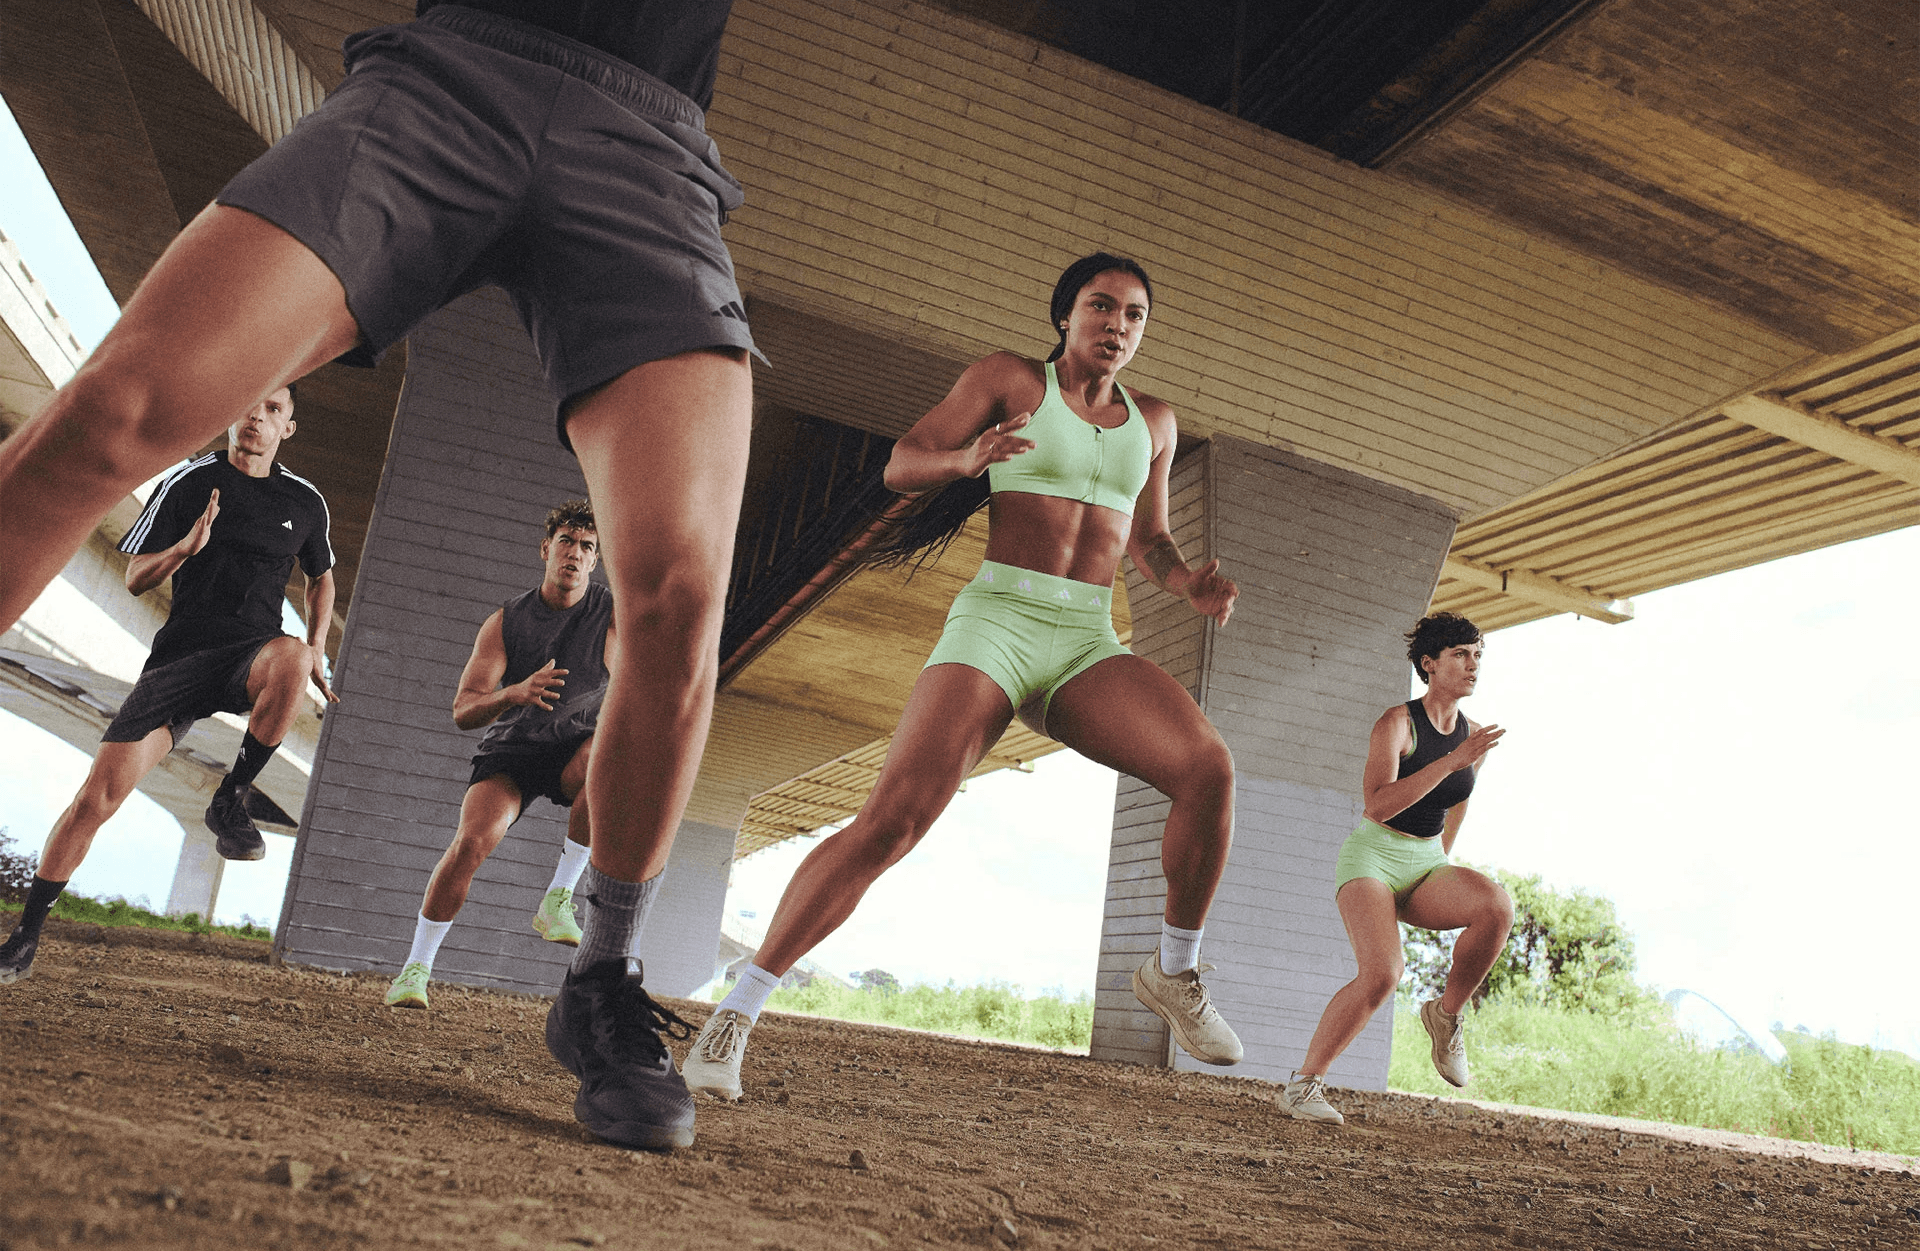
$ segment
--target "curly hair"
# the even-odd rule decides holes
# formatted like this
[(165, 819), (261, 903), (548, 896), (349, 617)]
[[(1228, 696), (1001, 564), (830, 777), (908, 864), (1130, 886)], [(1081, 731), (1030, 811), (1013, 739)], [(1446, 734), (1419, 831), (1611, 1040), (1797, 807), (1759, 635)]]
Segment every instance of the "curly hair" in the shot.
[[(863, 562), (888, 567), (910, 564), (916, 568), (937, 558), (991, 496), (990, 478), (984, 473), (977, 478), (960, 478), (929, 494), (911, 515), (866, 553)], [(1128, 273), (1142, 282), (1150, 307), (1153, 301), (1151, 281), (1144, 267), (1134, 260), (1101, 251), (1078, 259), (1064, 270), (1055, 284), (1048, 312), (1059, 341), (1045, 361), (1052, 362), (1062, 357), (1067, 336), (1059, 324), (1067, 320), (1082, 289), (1102, 273), (1117, 271)]]
[(548, 513), (545, 523), (545, 536), (550, 539), (562, 529), (573, 528), (598, 532), (590, 501), (583, 499), (569, 499)]
[(1458, 614), (1443, 611), (1423, 617), (1404, 636), (1408, 644), (1407, 654), (1416, 674), (1425, 685), (1432, 680), (1420, 663), (1423, 658), (1434, 658), (1450, 648), (1482, 642), (1482, 632), (1468, 619)]

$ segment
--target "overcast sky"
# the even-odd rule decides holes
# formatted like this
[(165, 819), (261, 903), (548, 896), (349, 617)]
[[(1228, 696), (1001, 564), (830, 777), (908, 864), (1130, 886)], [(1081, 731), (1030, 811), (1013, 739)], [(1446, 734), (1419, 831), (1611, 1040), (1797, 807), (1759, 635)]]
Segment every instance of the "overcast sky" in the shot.
[[(1608, 895), (1637, 939), (1641, 977), (1665, 989), (1689, 987), (1748, 1015), (1920, 1053), (1920, 1005), (1901, 973), (1914, 951), (1910, 900), (1920, 873), (1911, 752), (1920, 735), (1920, 674), (1908, 653), (1920, 612), (1920, 530), (1907, 530), (1641, 597), (1635, 621), (1614, 627), (1563, 617), (1493, 634), (1470, 715), (1510, 729), (1491, 757), (1456, 849), (1459, 857)], [(968, 984), (990, 979), (1075, 994), (1092, 988), (1114, 782), (1112, 773), (1065, 753), (1039, 761), (1032, 775), (1003, 773), (973, 783), (921, 846), (876, 886), (852, 922), (820, 946), (815, 959), (838, 972), (881, 966), (906, 980)], [(0, 114), (0, 221), (86, 345), (98, 341), (116, 311), (11, 122)], [(34, 851), (85, 775), (89, 756), (0, 713), (0, 819), (21, 847)], [(155, 804), (138, 795), (103, 832), (73, 889), (164, 902), (182, 832)], [(229, 865), (217, 910), (221, 919), (276, 917), (293, 840), (269, 834), (265, 862)], [(738, 863), (727, 906), (764, 924), (808, 839)]]

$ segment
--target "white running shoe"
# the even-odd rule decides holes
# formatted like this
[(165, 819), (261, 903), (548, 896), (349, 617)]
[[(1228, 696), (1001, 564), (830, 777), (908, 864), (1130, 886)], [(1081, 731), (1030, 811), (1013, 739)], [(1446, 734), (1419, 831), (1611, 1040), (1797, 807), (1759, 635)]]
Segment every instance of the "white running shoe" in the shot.
[(1466, 1087), (1469, 1079), (1469, 1068), (1464, 1043), (1464, 1012), (1450, 1015), (1441, 1008), (1439, 998), (1422, 1002), (1419, 1011), (1420, 1020), (1431, 1038), (1431, 1057), (1437, 1071), (1442, 1078), (1455, 1087)]
[(1344, 1123), (1344, 1117), (1326, 1098), (1327, 1087), (1321, 1075), (1302, 1075), (1295, 1071), (1292, 1078), (1275, 1097), (1280, 1108), (1293, 1118), (1322, 1123), (1339, 1125)]
[(743, 1093), (740, 1077), (741, 1064), (749, 1035), (754, 1023), (741, 1013), (728, 1009), (714, 1012), (695, 1038), (683, 1064), (682, 1073), (688, 1088), (693, 1092), (731, 1101), (739, 1100)]
[(1132, 986), (1137, 998), (1168, 1023), (1181, 1047), (1201, 1062), (1217, 1065), (1236, 1065), (1244, 1056), (1244, 1048), (1232, 1029), (1214, 1008), (1200, 975), (1214, 968), (1208, 964), (1170, 977), (1161, 971), (1157, 948), (1132, 975)]

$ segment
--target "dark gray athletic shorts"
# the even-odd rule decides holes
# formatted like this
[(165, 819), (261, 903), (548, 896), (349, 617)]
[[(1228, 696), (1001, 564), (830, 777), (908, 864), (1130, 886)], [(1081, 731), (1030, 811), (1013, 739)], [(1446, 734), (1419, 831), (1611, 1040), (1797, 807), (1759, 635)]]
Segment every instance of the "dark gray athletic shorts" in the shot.
[(704, 130), (704, 113), (686, 96), (633, 66), (556, 33), (480, 10), (442, 4), (415, 22), (360, 31), (344, 45), (350, 75), (319, 109), (229, 183), (217, 201), (257, 214), (290, 233), (317, 254), (340, 280), (363, 342), (343, 360), (368, 365), (427, 315), (472, 289), (494, 283), (506, 289), (534, 341), (557, 405), (642, 364), (699, 348), (754, 348), (720, 225), (745, 197)]
[(570, 807), (574, 800), (566, 795), (562, 783), (562, 774), (581, 746), (592, 737), (588, 735), (564, 743), (506, 748), (475, 754), (469, 787), (491, 777), (503, 774), (513, 781), (521, 793), (521, 813), (537, 798), (544, 797), (559, 807)]
[(275, 638), (292, 636), (269, 635), (242, 642), (194, 652), (142, 672), (103, 735), (102, 742), (137, 742), (164, 725), (169, 731), (176, 748), (197, 720), (219, 712), (243, 713), (251, 709), (246, 689), (251, 666), (259, 651)]

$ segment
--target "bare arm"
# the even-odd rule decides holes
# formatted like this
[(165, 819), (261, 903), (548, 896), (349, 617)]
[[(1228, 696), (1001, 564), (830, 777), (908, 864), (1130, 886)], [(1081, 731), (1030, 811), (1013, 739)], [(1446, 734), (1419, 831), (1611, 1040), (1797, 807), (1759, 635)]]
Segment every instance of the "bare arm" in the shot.
[(453, 718), (459, 729), (470, 730), (490, 724), (514, 705), (552, 709), (556, 690), (563, 685), (567, 670), (554, 668), (552, 659), (522, 682), (501, 688), (507, 665), (501, 622), (502, 610), (497, 610), (482, 624), (453, 703)]
[(1153, 433), (1155, 450), (1147, 482), (1135, 504), (1127, 549), (1137, 566), (1159, 587), (1188, 601), (1195, 611), (1223, 625), (1229, 620), (1238, 592), (1236, 583), (1218, 573), (1218, 559), (1196, 569), (1189, 566), (1171, 534), (1168, 516), (1168, 485), (1171, 461), (1177, 441), (1177, 427), (1171, 408), (1159, 401), (1136, 395), (1136, 400)]
[(176, 543), (161, 552), (131, 555), (125, 575), (125, 584), (130, 593), (139, 596), (164, 583), (186, 560), (199, 553), (209, 542), (212, 524), (219, 512), (219, 491), (211, 491), (206, 508), (187, 533)]
[(962, 477), (979, 477), (991, 464), (1006, 461), (1034, 446), (1032, 441), (1018, 435), (1030, 419), (1031, 410), (1006, 417), (1007, 394), (1032, 381), (1028, 363), (1009, 353), (996, 353), (969, 366), (946, 397), (895, 444), (884, 477), (888, 489), (908, 495), (927, 493)]
[[(1449, 774), (1461, 768), (1475, 767), (1505, 732), (1496, 726), (1470, 726), (1467, 738), (1455, 749), (1407, 777), (1397, 777), (1401, 758), (1410, 748), (1412, 732), (1406, 707), (1399, 705), (1387, 710), (1376, 723), (1370, 737), (1368, 757), (1363, 778), (1364, 814), (1373, 821), (1384, 823), (1427, 795)], [(1464, 811), (1464, 803), (1449, 812), (1448, 830), (1457, 829), (1458, 821), (1451, 813)]]
[(328, 703), (338, 703), (338, 698), (331, 688), (326, 677), (325, 650), (328, 630), (332, 619), (336, 594), (336, 587), (332, 569), (315, 578), (308, 577), (304, 594), (307, 631), (306, 641), (310, 654), (310, 678)]

